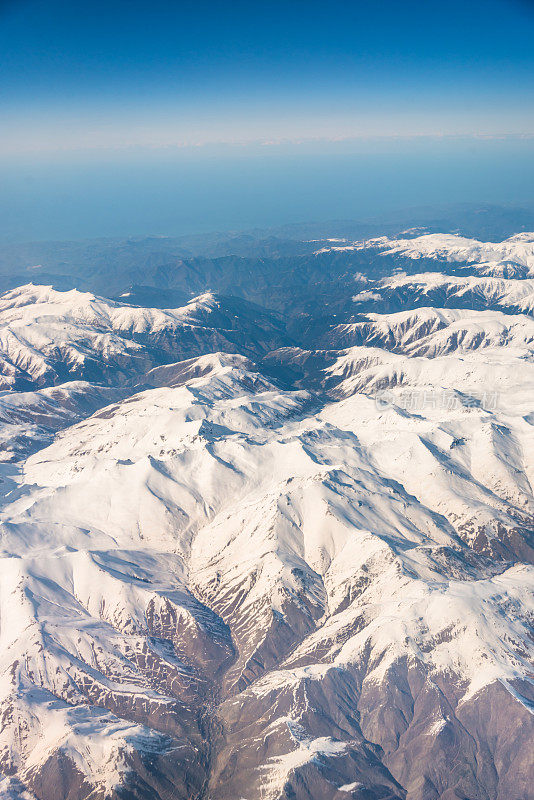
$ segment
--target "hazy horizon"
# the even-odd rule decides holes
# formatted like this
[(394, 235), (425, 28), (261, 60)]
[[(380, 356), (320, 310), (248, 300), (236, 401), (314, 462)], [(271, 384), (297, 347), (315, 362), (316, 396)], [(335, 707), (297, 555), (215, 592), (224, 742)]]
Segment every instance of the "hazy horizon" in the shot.
[(16, 241), (152, 234), (177, 235), (214, 230), (274, 226), (303, 220), (366, 217), (409, 206), (459, 202), (522, 203), (534, 201), (534, 7), (523, 0), (453, 1), (444, 9), (414, 0), (401, 4), (388, 0), (376, 4), (303, 2), (260, 4), (210, 2), (206, 4), (102, 0), (83, 7), (60, 0), (12, 0), (0, 4), (0, 44), (3, 54), (0, 141), (0, 241)]
[(220, 230), (242, 230), (300, 222), (339, 219), (366, 219), (413, 207), (463, 203), (528, 204), (534, 200), (534, 138), (419, 137), (326, 143), (321, 142), (284, 145), (186, 149), (162, 152), (143, 150), (110, 154), (92, 153), (20, 159), (14, 163), (3, 164), (0, 192), (0, 238), (5, 241), (24, 241), (143, 235), (176, 236)]

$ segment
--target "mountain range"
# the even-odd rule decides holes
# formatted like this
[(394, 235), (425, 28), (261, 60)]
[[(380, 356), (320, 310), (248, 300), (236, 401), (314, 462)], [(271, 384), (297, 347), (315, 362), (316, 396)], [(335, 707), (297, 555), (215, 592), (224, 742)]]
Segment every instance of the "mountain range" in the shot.
[(201, 245), (154, 240), (41, 246), (42, 264), (23, 262), (37, 247), (20, 248), (3, 274), (0, 301), (0, 799), (10, 800), (533, 800), (534, 640), (534, 234), (485, 215), (476, 231), (471, 213), (463, 229), (450, 225), (335, 227), (222, 238)]

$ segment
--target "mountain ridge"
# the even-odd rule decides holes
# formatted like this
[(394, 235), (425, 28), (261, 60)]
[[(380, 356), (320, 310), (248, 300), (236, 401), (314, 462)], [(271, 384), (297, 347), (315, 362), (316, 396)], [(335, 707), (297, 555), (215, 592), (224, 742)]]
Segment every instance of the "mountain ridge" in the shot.
[[(531, 277), (479, 276), (470, 259), (450, 262), (433, 250), (433, 272), (374, 276), (376, 248), (361, 241), (353, 273), (338, 285), (327, 272), (320, 285), (329, 298), (318, 315), (318, 294), (284, 297), (285, 314), (243, 299), (206, 291), (175, 310), (144, 306), (43, 286), (21, 286), (0, 296), (2, 462), (0, 466), (0, 796), (6, 800), (237, 800), (531, 800), (533, 723), (532, 644), (534, 569), (534, 330), (530, 306), (520, 311), (518, 297), (529, 297)], [(496, 273), (511, 265), (507, 244), (497, 260)], [(522, 233), (511, 242), (530, 247), (534, 234)], [(458, 237), (450, 244), (456, 258), (465, 255)], [(498, 285), (500, 296), (468, 287)], [(379, 270), (393, 269), (387, 254)], [(373, 295), (360, 303), (357, 289)], [(420, 235), (404, 240), (418, 248)]]

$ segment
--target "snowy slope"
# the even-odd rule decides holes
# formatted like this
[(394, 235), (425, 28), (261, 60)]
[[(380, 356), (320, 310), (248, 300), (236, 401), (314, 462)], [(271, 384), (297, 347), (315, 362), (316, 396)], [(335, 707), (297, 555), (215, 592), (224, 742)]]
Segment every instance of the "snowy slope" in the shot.
[(488, 277), (468, 276), (464, 277), (434, 272), (427, 272), (419, 274), (398, 273), (372, 285), (372, 290), (368, 289), (353, 296), (353, 302), (359, 311), (376, 310), (393, 312), (408, 308), (431, 306), (483, 310), (489, 308), (509, 313), (534, 315), (534, 280), (529, 278), (525, 280)]
[(435, 262), (437, 271), (446, 271), (446, 265), (460, 265), (472, 268), (477, 272), (497, 277), (516, 278), (534, 277), (534, 233), (524, 232), (513, 236), (501, 242), (483, 242), (450, 233), (433, 233), (407, 238), (391, 239), (384, 237), (355, 242), (345, 242), (323, 247), (316, 253), (360, 251), (371, 250), (386, 256), (394, 256), (399, 263), (405, 260)]
[(111, 301), (78, 291), (58, 292), (50, 287), (29, 284), (4, 294), (0, 299), (0, 388), (40, 386), (57, 384), (67, 379), (86, 379), (102, 382), (120, 383), (131, 382), (154, 366), (184, 357), (220, 350), (233, 351), (237, 348), (247, 353), (261, 353), (269, 349), (283, 337), (283, 329), (273, 316), (242, 300), (219, 298), (210, 293), (195, 298), (182, 308), (170, 310), (141, 308)]
[[(513, 640), (526, 642), (527, 594), (519, 595), (523, 566), (510, 585), (501, 579), (503, 601), (493, 600), (493, 574), (507, 574), (506, 563), (493, 567), (463, 543), (443, 514), (413, 492), (418, 476), (402, 476), (391, 468), (391, 435), (384, 431), (390, 451), (386, 459), (376, 433), (384, 428), (361, 414), (355, 431), (346, 423), (347, 401), (328, 405), (320, 416), (306, 414), (307, 396), (281, 392), (266, 381), (249, 389), (247, 372), (227, 365), (182, 387), (147, 390), (67, 430), (52, 446), (27, 459), (21, 481), (30, 491), (14, 490), (3, 511), (3, 547), (6, 569), (4, 614), (12, 618), (4, 639), (6, 679), (4, 702), (14, 705), (18, 719), (32, 719), (31, 730), (46, 729), (50, 706), (12, 699), (15, 686), (35, 685), (77, 708), (87, 699), (112, 712), (112, 718), (95, 718), (89, 746), (103, 736), (110, 748), (118, 736), (113, 763), (127, 767), (129, 747), (151, 751), (165, 744), (134, 729), (127, 736), (114, 719), (124, 716), (163, 733), (187, 729), (185, 752), (196, 746), (199, 733), (187, 715), (217, 670), (228, 661), (221, 687), (230, 710), (256, 677), (261, 698), (265, 670), (277, 669), (292, 652), (290, 663), (341, 665), (350, 675), (361, 666), (361, 647), (378, 648), (380, 667), (371, 669), (368, 680), (376, 681), (400, 660), (417, 657), (424, 642), (458, 627), (458, 647), (451, 651), (429, 649), (423, 668), (464, 681), (463, 700), (498, 681), (522, 678), (525, 668), (497, 603), (516, 603), (518, 618)], [(341, 757), (354, 742), (315, 744), (317, 730), (305, 726), (296, 739), (330, 758)], [(33, 739), (10, 755), (29, 785), (38, 756)], [(470, 483), (460, 475), (443, 482), (451, 495), (462, 483), (463, 495), (455, 507), (483, 505), (484, 490), (469, 494)], [(64, 756), (77, 751), (80, 712), (73, 712), (72, 728), (64, 722), (57, 745)], [(95, 786), (108, 772), (94, 755), (76, 766)], [(294, 756), (266, 768), (273, 793), (295, 760)], [(390, 638), (391, 616), (401, 616), (409, 633)], [(173, 641), (173, 651), (154, 649), (149, 632)], [(427, 423), (426, 437), (453, 441), (453, 435)], [(489, 613), (501, 626), (488, 641), (482, 621)], [(421, 426), (406, 422), (408, 441), (421, 441)], [(352, 731), (361, 748), (377, 738)], [(153, 660), (148, 679), (136, 653)], [(285, 694), (285, 673), (268, 678)], [(380, 610), (380, 596), (386, 586), (389, 605)], [(493, 653), (484, 677), (477, 667)], [(381, 781), (394, 783), (384, 764)], [(356, 775), (346, 767), (343, 785)], [(320, 680), (326, 668), (319, 666), (313, 680)], [(434, 492), (439, 506), (446, 488)], [(477, 573), (481, 588), (469, 589)], [(27, 555), (22, 562), (14, 555), (23, 548)], [(361, 609), (360, 592), (370, 593)], [(452, 605), (448, 592), (461, 592)], [(163, 670), (163, 685), (152, 676)], [(473, 619), (465, 629), (467, 607)]]
[(530, 233), (521, 233), (501, 242), (482, 242), (451, 234), (429, 234), (408, 239), (385, 241), (383, 246), (387, 254), (398, 254), (415, 260), (423, 258), (428, 258), (442, 262), (472, 264), (477, 265), (477, 269), (496, 276), (505, 273), (503, 277), (512, 277), (516, 274), (522, 277), (534, 276), (534, 235)]
[(356, 323), (343, 323), (332, 328), (325, 339), (331, 348), (341, 348), (354, 345), (374, 346), (411, 355), (440, 356), (455, 350), (468, 352), (481, 348), (493, 348), (504, 347), (522, 350), (526, 355), (534, 350), (534, 320), (525, 315), (506, 315), (501, 312), (461, 310), (427, 307), (390, 314), (368, 313), (364, 320)]
[[(0, 419), (6, 456), (0, 475), (0, 797), (6, 800), (177, 800), (453, 800), (529, 800), (532, 786), (534, 564), (534, 329), (528, 306), (517, 311), (531, 279), (393, 275), (372, 288), (377, 294), (402, 285), (403, 310), (371, 309), (355, 318), (330, 318), (316, 350), (289, 339), (279, 318), (241, 301), (204, 294), (180, 310), (140, 309), (84, 294), (31, 286), (8, 292), (0, 301), (6, 391), (0, 396)], [(477, 262), (514, 258), (530, 269), (528, 235), (519, 235), (491, 254), (465, 241), (426, 243), (425, 257)], [(457, 281), (498, 282), (500, 296), (465, 291), (462, 309), (432, 299)], [(46, 388), (13, 389), (23, 380)], [(499, 311), (513, 287), (515, 302)], [(65, 380), (86, 372), (90, 382)]]
[(54, 387), (26, 392), (0, 392), (0, 461), (16, 460), (50, 443), (57, 431), (69, 426), (125, 394), (123, 390), (111, 387), (98, 386), (81, 381), (73, 381)]

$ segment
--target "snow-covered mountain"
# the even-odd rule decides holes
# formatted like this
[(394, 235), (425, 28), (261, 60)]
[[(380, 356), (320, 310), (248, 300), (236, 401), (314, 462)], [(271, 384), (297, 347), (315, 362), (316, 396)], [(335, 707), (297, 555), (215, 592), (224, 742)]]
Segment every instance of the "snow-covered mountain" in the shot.
[(275, 317), (264, 310), (237, 298), (223, 298), (207, 293), (194, 298), (183, 308), (164, 310), (131, 306), (74, 290), (59, 293), (50, 287), (30, 284), (5, 293), (0, 300), (0, 360), (2, 381), (1, 388), (23, 385), (40, 386), (55, 385), (65, 379), (86, 379), (114, 384), (129, 382), (152, 367), (184, 356), (198, 355), (219, 350), (260, 354), (273, 348), (283, 337), (283, 326)]
[(500, 242), (483, 242), (451, 234), (427, 234), (413, 238), (389, 241), (385, 239), (376, 241), (376, 245), (383, 248), (388, 255), (396, 254), (416, 260), (429, 259), (450, 264), (457, 263), (468, 266), (474, 266), (477, 271), (498, 277), (534, 277), (534, 237), (532, 233), (520, 233)]
[(534, 279), (523, 280), (502, 278), (469, 276), (463, 277), (448, 275), (436, 272), (413, 275), (402, 273), (384, 279), (353, 296), (353, 300), (358, 311), (377, 309), (391, 311), (431, 305), (442, 307), (484, 309), (500, 310), (506, 313), (521, 313), (534, 315)]
[(413, 232), (405, 231), (412, 234), (407, 238), (390, 239), (383, 237), (354, 242), (339, 241), (334, 244), (326, 244), (316, 253), (375, 250), (383, 255), (398, 256), (400, 260), (427, 261), (436, 262), (446, 267), (457, 264), (464, 268), (471, 268), (481, 273), (506, 278), (534, 276), (534, 234), (526, 232), (520, 233), (500, 242), (484, 242), (450, 233), (434, 233), (413, 236)]
[(432, 357), (456, 351), (468, 352), (480, 348), (502, 348), (522, 350), (526, 356), (531, 352), (534, 341), (534, 319), (523, 314), (507, 315), (500, 312), (444, 309), (428, 307), (390, 314), (367, 313), (364, 321), (337, 325), (330, 330), (326, 338), (328, 345), (338, 348), (357, 344), (383, 348), (413, 356), (420, 355)]
[[(487, 245), (448, 235), (350, 244), (375, 257), (435, 260), (435, 270), (370, 280), (365, 303), (349, 292), (330, 314), (327, 305), (317, 336), (288, 295), (284, 315), (239, 299), (209, 292), (172, 311), (131, 305), (76, 291), (28, 284), (0, 297), (2, 463), (0, 467), (0, 797), (4, 800), (439, 800), (531, 800), (534, 688), (532, 681), (534, 598), (534, 333), (528, 272), (504, 273), (513, 259), (531, 271), (532, 233)], [(475, 273), (491, 261), (492, 276)]]

